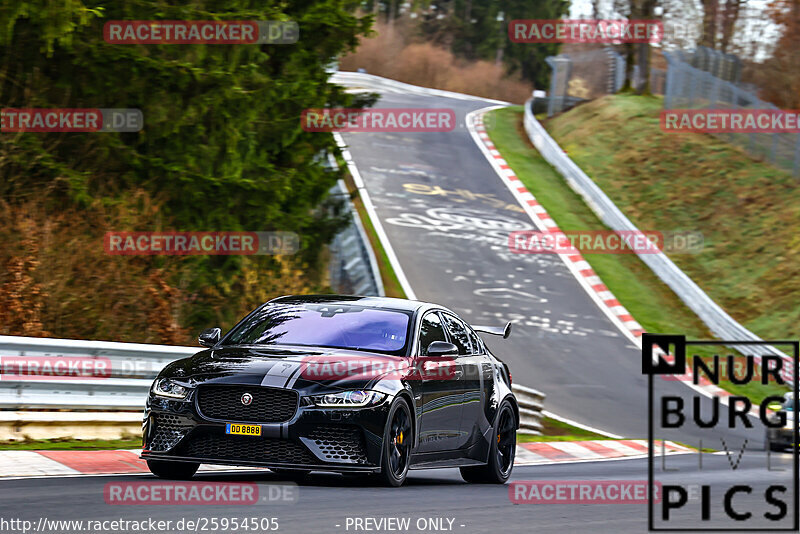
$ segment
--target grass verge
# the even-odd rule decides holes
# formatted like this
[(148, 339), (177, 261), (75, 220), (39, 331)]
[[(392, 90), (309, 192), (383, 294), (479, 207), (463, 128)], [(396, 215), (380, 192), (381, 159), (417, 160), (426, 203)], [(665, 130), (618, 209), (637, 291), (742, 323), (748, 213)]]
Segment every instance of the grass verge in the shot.
[(362, 200), (358, 193), (354, 182), (343, 161), (339, 161), (339, 165), (343, 168), (345, 173), (344, 180), (352, 202), (364, 227), (366, 233), (371, 246), (375, 254), (383, 285), (386, 297), (407, 298), (375, 229)]
[[(679, 333), (695, 339), (708, 339), (714, 337), (702, 322), (635, 254), (584, 254), (584, 258), (620, 302), (648, 332)], [(547, 163), (529, 141), (523, 127), (523, 107), (515, 106), (492, 111), (495, 117), (494, 126), (488, 132), (494, 144), (523, 183), (536, 198), (562, 230), (609, 230), (584, 202), (582, 198), (572, 190), (560, 174)], [(787, 390), (778, 386), (755, 383), (736, 385), (724, 380), (720, 386), (737, 395), (744, 395), (759, 403), (765, 396)], [(713, 354), (713, 348), (692, 348), (693, 353), (708, 357)], [(643, 225), (649, 229), (653, 225)]]
[(701, 231), (704, 236), (704, 246), (701, 252), (688, 254), (668, 253), (671, 259), (737, 321), (767, 339), (796, 339), (800, 333), (800, 308), (796, 304), (800, 289), (800, 240), (797, 236), (800, 220), (800, 191), (797, 178), (747, 154), (732, 144), (708, 134), (665, 132), (661, 130), (660, 116), (663, 106), (663, 98), (631, 95), (612, 95), (575, 108), (544, 123), (553, 137), (631, 220), (641, 229)]
[(588, 431), (550, 418), (544, 417), (542, 421), (543, 430), (542, 435), (536, 435), (521, 433), (516, 434), (518, 443), (566, 441), (603, 440), (612, 439), (605, 436)]
[(63, 439), (36, 440), (14, 441), (0, 441), (0, 450), (103, 450), (126, 449), (137, 449), (141, 448), (141, 437), (136, 438), (108, 440), (85, 440)]

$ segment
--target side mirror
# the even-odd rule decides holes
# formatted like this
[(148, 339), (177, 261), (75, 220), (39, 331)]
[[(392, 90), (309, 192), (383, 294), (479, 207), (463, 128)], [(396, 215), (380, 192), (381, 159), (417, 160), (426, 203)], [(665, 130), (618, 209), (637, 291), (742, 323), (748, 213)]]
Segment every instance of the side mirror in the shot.
[(458, 355), (458, 350), (457, 346), (451, 343), (442, 341), (434, 341), (427, 346), (426, 355), (435, 357), (453, 355)]
[(202, 331), (199, 336), (198, 339), (199, 344), (202, 346), (211, 348), (217, 344), (221, 338), (221, 334), (222, 332), (220, 328), (211, 328)]

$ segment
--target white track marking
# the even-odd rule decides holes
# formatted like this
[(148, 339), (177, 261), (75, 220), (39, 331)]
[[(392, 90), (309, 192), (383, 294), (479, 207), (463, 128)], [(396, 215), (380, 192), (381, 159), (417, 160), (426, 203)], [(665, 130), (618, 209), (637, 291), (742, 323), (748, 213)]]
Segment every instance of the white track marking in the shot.
[(575, 421), (558, 415), (544, 409), (542, 412), (544, 416), (570, 425), (584, 430), (615, 439), (624, 439), (624, 437), (593, 427)]
[(343, 158), (352, 177), (370, 219), (398, 280), (408, 299), (415, 300), (417, 299), (416, 295), (401, 266), (398, 258), (393, 248), (375, 209), (364, 182), (341, 134), (335, 131), (333, 135), (340, 149)]

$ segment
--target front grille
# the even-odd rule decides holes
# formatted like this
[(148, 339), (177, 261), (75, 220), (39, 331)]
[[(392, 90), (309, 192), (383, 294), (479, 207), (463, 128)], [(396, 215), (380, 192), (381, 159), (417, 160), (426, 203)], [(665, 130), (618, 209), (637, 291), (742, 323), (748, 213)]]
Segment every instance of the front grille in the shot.
[(203, 434), (194, 436), (179, 448), (178, 455), (199, 458), (262, 462), (268, 462), (298, 464), (313, 464), (318, 463), (311, 453), (300, 444), (293, 441), (276, 439), (264, 439), (225, 435)]
[(148, 448), (153, 451), (167, 451), (173, 448), (191, 430), (192, 426), (191, 421), (185, 418), (169, 414), (152, 415), (151, 421), (154, 426), (151, 441)]
[[(298, 393), (292, 390), (254, 386), (199, 386), (197, 395), (197, 399), (199, 411), (207, 418), (229, 421), (261, 423), (285, 422), (292, 418), (297, 410), (298, 402)], [(253, 399), (250, 405), (244, 405), (241, 400), (244, 393), (249, 393)]]
[(367, 459), (362, 432), (359, 428), (351, 426), (335, 426), (331, 425), (318, 427), (310, 432), (308, 436), (318, 448), (323, 457), (328, 461), (367, 464)]

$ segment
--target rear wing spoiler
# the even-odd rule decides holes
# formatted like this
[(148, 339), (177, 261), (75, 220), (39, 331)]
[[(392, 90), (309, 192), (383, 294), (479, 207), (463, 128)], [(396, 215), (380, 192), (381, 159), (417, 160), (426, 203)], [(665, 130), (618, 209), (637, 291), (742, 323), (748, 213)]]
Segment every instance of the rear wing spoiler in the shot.
[(472, 325), (472, 327), (475, 331), (484, 333), (488, 334), (501, 336), (505, 339), (508, 338), (511, 332), (512, 324), (513, 323), (509, 322), (503, 327), (493, 326), (482, 326)]

